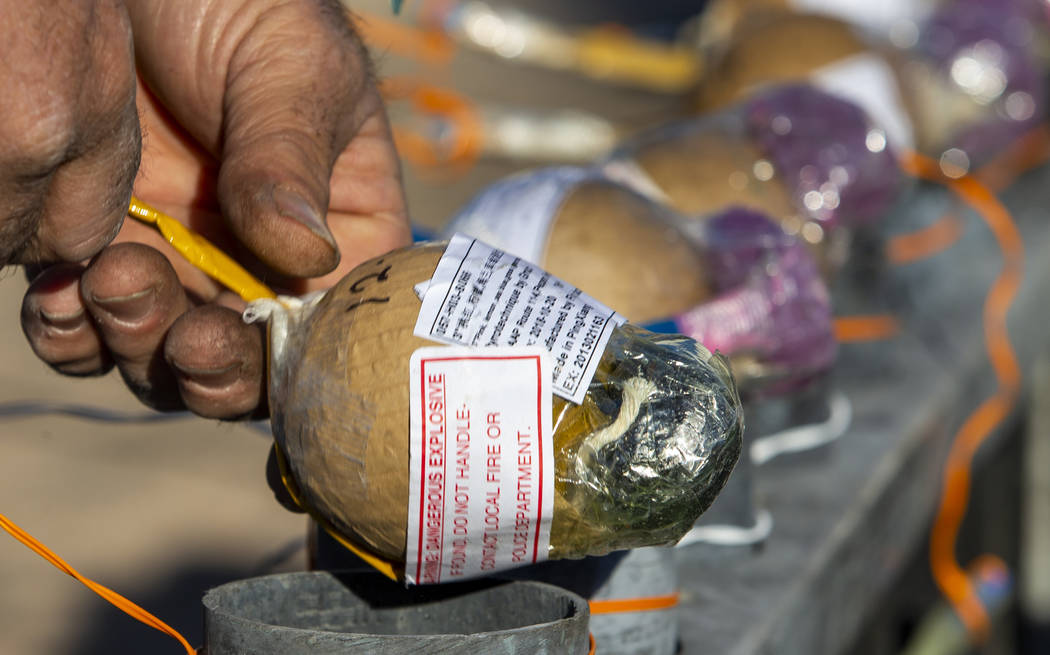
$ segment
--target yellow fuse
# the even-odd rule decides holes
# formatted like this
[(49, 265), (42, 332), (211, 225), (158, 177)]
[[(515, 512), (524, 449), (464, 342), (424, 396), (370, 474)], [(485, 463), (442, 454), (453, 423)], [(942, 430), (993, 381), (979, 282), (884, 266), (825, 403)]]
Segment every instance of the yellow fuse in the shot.
[(129, 205), (129, 215), (143, 222), (154, 225), (177, 252), (193, 265), (237, 294), (243, 299), (248, 302), (262, 298), (275, 298), (276, 294), (244, 269), (231, 258), (201, 236), (179, 222), (134, 197)]

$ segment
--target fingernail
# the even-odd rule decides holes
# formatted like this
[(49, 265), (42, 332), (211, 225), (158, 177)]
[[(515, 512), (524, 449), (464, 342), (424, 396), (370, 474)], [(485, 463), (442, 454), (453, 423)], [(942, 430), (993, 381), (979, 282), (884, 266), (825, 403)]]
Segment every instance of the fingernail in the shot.
[(241, 367), (239, 363), (235, 362), (227, 366), (219, 368), (198, 368), (181, 366), (172, 362), (173, 367), (178, 375), (185, 381), (213, 389), (222, 389), (228, 387), (239, 379), (241, 374)]
[(143, 319), (152, 309), (156, 300), (155, 288), (151, 287), (144, 290), (124, 296), (102, 297), (92, 294), (92, 301), (117, 320), (131, 323)]
[(338, 248), (334, 237), (325, 223), (324, 219), (303, 197), (296, 193), (282, 188), (275, 188), (273, 195), (274, 201), (278, 211), (281, 215), (296, 220), (305, 226), (336, 249)]
[(84, 323), (84, 311), (82, 307), (72, 312), (66, 313), (49, 312), (41, 309), (39, 313), (44, 324), (54, 329), (64, 331), (71, 331), (76, 329)]

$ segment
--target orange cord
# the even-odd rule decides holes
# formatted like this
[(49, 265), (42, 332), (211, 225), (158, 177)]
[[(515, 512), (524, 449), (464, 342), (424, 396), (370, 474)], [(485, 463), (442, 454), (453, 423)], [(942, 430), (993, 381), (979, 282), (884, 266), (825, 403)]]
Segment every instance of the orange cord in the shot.
[(599, 600), (589, 600), (590, 614), (596, 615), (667, 609), (677, 606), (679, 602), (679, 593), (675, 593), (661, 596), (621, 599)]
[[(450, 122), (452, 136), (448, 144), (437, 143), (432, 137), (397, 124), (392, 125), (392, 132), (400, 157), (424, 169), (452, 169), (442, 171), (453, 175), (468, 171), (480, 157), (484, 136), (482, 124), (475, 103), (458, 92), (435, 85), (430, 79), (422, 76), (396, 76), (380, 80), (380, 91), (387, 102), (407, 101), (416, 114)], [(432, 69), (446, 68), (458, 49), (455, 42), (447, 36), (438, 23), (416, 27), (365, 12), (355, 12), (353, 16), (363, 38), (372, 48), (389, 51), (419, 62)]]
[(196, 651), (181, 634), (134, 603), (117, 593), (83, 576), (45, 546), (4, 516), (0, 514), (0, 526), (17, 540), (32, 550), (54, 566), (80, 582), (92, 591), (130, 616), (141, 622), (178, 640), (188, 655), (197, 655)]
[(959, 239), (963, 232), (964, 225), (958, 216), (953, 213), (946, 213), (933, 224), (910, 233), (895, 236), (888, 240), (885, 252), (890, 263), (898, 265), (905, 264), (927, 258), (944, 251), (953, 245)]
[[(1050, 126), (1040, 125), (1020, 136), (973, 174), (988, 190), (998, 192), (1008, 187), (1021, 175), (1050, 159)], [(954, 213), (947, 213), (931, 225), (912, 233), (895, 236), (888, 241), (886, 249), (887, 257), (892, 264), (907, 264), (945, 251), (956, 242), (963, 232), (963, 223)], [(909, 165), (903, 161), (902, 166), (907, 172)], [(941, 176), (935, 181), (943, 181)]]
[(890, 315), (874, 315), (864, 316), (856, 316), (838, 317), (833, 320), (833, 332), (837, 341), (841, 343), (851, 343), (871, 341), (886, 339), (896, 336), (900, 331), (900, 325), (896, 318)]
[(453, 127), (451, 144), (443, 148), (430, 137), (395, 124), (392, 129), (396, 145), (402, 157), (421, 167), (432, 168), (451, 166), (457, 171), (464, 171), (470, 168), (480, 157), (484, 137), (482, 125), (478, 109), (468, 98), (456, 92), (430, 84), (418, 78), (408, 77), (393, 77), (380, 83), (380, 91), (386, 100), (407, 100), (418, 113), (448, 120)]
[(1024, 252), (1020, 234), (1010, 214), (989, 189), (974, 177), (946, 178), (936, 161), (917, 153), (906, 153), (900, 160), (906, 171), (917, 177), (945, 184), (965, 202), (977, 211), (992, 232), (1003, 254), (1003, 268), (991, 287), (984, 303), (983, 320), (986, 346), (999, 388), (969, 416), (954, 437), (945, 465), (941, 498), (931, 533), (929, 548), (930, 565), (935, 582), (974, 638), (980, 640), (986, 637), (990, 626), (987, 611), (980, 602), (972, 583), (956, 559), (955, 545), (968, 502), (973, 458), (978, 448), (1013, 409), (1020, 390), (1021, 379), (1020, 368), (1009, 338), (1006, 320), (1008, 311), (1021, 283)]
[(361, 38), (371, 49), (388, 51), (435, 66), (444, 66), (450, 62), (456, 50), (454, 42), (438, 27), (427, 27), (421, 28), (408, 25), (400, 21), (391, 20), (367, 12), (355, 11), (352, 15)]
[(1041, 124), (1022, 135), (980, 168), (975, 174), (990, 190), (998, 192), (1008, 187), (1022, 174), (1046, 162), (1050, 156), (1050, 127)]

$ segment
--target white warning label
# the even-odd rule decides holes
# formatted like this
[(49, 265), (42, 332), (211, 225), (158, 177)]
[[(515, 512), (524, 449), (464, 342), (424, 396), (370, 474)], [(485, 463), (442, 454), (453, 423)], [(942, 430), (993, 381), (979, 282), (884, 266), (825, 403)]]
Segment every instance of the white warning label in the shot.
[(427, 347), (418, 349), (411, 357), (410, 486), (406, 557), (406, 581), (410, 584), (433, 584), (462, 580), (545, 560), (548, 552), (554, 488), (553, 447), (551, 436), (551, 401), (549, 355), (542, 347), (504, 348)]

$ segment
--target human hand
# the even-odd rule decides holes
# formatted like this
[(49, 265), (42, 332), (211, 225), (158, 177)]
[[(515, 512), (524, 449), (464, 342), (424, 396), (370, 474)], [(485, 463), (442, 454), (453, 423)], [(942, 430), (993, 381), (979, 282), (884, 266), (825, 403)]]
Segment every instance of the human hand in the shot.
[(57, 0), (47, 3), (0, 0), (0, 54), (0, 81), (4, 90), (0, 95), (0, 265), (48, 261), (78, 261), (92, 256), (113, 239), (121, 224), (139, 160), (139, 124), (135, 104), (134, 56), (127, 13), (119, 0)]
[[(260, 0), (200, 0), (172, 3), (127, 0), (138, 65), (137, 105), (144, 132), (141, 167), (133, 185), (137, 196), (187, 224), (239, 258), (271, 285), (293, 293), (326, 287), (359, 262), (409, 241), (398, 164), (381, 102), (367, 68), (367, 57), (336, 0), (277, 3)], [(23, 304), (23, 326), (38, 355), (64, 374), (87, 375), (105, 371), (114, 361), (131, 389), (148, 404), (165, 410), (184, 406), (207, 417), (232, 418), (258, 412), (265, 406), (263, 350), (259, 329), (244, 325), (237, 312), (244, 304), (174, 254), (153, 229), (128, 221), (112, 245), (86, 265), (64, 264), (50, 268), (34, 281)]]

